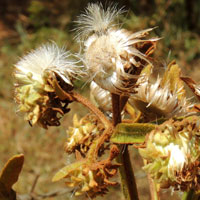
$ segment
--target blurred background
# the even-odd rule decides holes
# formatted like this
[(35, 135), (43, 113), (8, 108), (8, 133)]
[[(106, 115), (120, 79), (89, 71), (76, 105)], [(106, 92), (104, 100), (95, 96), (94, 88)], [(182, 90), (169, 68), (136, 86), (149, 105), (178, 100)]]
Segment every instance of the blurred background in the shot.
[[(72, 111), (62, 121), (62, 127), (51, 128), (44, 130), (38, 127), (30, 127), (28, 123), (24, 122), (23, 117), (16, 113), (17, 106), (15, 104), (13, 98), (14, 94), (13, 83), (13, 66), (18, 60), (20, 56), (41, 44), (52, 40), (60, 45), (64, 45), (74, 53), (79, 50), (79, 46), (74, 40), (74, 24), (73, 22), (76, 18), (84, 9), (88, 2), (97, 2), (88, 0), (64, 0), (60, 1), (54, 0), (1, 0), (0, 3), (0, 169), (8, 158), (17, 153), (25, 153), (25, 164), (19, 180), (15, 187), (16, 191), (21, 194), (21, 199), (27, 200), (31, 199), (31, 193), (36, 196), (31, 200), (43, 199), (47, 200), (88, 199), (88, 197), (74, 197), (73, 190), (64, 188), (64, 183), (51, 183), (52, 177), (60, 168), (69, 163), (71, 158), (65, 154), (63, 147), (66, 137), (66, 128), (72, 124), (72, 115), (77, 112), (80, 117), (86, 114), (87, 110), (75, 103), (71, 105)], [(152, 36), (158, 36), (163, 38), (159, 42), (155, 55), (161, 65), (165, 67), (169, 62), (175, 59), (182, 69), (184, 74), (193, 76), (195, 81), (200, 81), (200, 0), (120, 0), (112, 0), (118, 3), (119, 8), (123, 6), (128, 12), (121, 20), (125, 28), (134, 31), (152, 27), (158, 27), (153, 31)], [(145, 173), (141, 170), (142, 163), (135, 149), (130, 148), (132, 155), (140, 195), (142, 200), (150, 199), (148, 186)], [(109, 194), (104, 197), (96, 198), (99, 199), (114, 199), (124, 200), (120, 190), (120, 186), (111, 189)], [(164, 199), (172, 194), (170, 190), (165, 190), (161, 195)], [(170, 199), (179, 199), (179, 193), (173, 193)], [(87, 85), (81, 91), (86, 97), (88, 94)], [(106, 0), (106, 5), (113, 1)]]

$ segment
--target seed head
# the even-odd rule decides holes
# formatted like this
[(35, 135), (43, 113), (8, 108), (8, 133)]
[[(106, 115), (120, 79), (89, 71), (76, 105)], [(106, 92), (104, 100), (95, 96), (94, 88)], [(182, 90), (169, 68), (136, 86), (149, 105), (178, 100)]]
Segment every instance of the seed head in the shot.
[(114, 19), (116, 19), (122, 11), (122, 9), (118, 11), (116, 10), (116, 6), (108, 8), (104, 10), (101, 4), (89, 4), (88, 8), (86, 9), (86, 13), (81, 15), (78, 22), (80, 33), (79, 38), (82, 34), (84, 39), (83, 41), (85, 48), (84, 61), (91, 80), (94, 80), (100, 87), (113, 93), (117, 93), (128, 92), (134, 87), (137, 80), (138, 76), (146, 64), (151, 64), (147, 56), (150, 55), (155, 47), (155, 44), (158, 38), (153, 38), (148, 40), (142, 39), (153, 29), (149, 29), (134, 33), (120, 28), (114, 23)]
[(15, 99), (19, 106), (19, 111), (24, 112), (25, 114), (25, 119), (29, 121), (32, 124), (38, 123), (45, 128), (49, 125), (59, 125), (59, 121), (60, 117), (56, 114), (62, 115), (70, 110), (65, 108), (69, 102), (68, 100), (62, 103), (66, 105), (64, 107), (62, 104), (59, 100), (55, 92), (54, 83), (53, 85), (54, 80), (62, 82), (63, 86), (69, 90), (73, 90), (72, 80), (74, 76), (78, 73), (79, 69), (75, 64), (75, 62), (70, 60), (69, 59), (70, 54), (63, 49), (65, 48), (59, 48), (56, 44), (52, 43), (52, 44), (43, 45), (22, 58), (15, 66), (15, 71), (14, 75), (16, 79)]
[(107, 7), (107, 9), (104, 9), (102, 4), (100, 3), (95, 4), (93, 3), (89, 3), (84, 13), (83, 13), (79, 16), (77, 21), (75, 21), (77, 24), (77, 38), (81, 37), (82, 38), (86, 38), (91, 34), (94, 32), (99, 34), (100, 35), (106, 33), (106, 32), (110, 27), (114, 26), (115, 19), (124, 12), (123, 8), (119, 10), (117, 9), (116, 5), (113, 5), (113, 4)]
[(152, 119), (163, 117), (168, 118), (176, 116), (180, 116), (187, 115), (189, 110), (191, 107), (186, 98), (184, 97), (180, 100), (178, 97), (179, 91), (177, 90), (171, 91), (169, 87), (169, 84), (165, 84), (162, 88), (161, 84), (161, 80), (162, 79), (158, 78), (155, 83), (151, 83), (148, 78), (142, 81), (137, 89), (135, 89), (136, 93), (136, 94), (132, 95), (129, 101), (133, 104), (146, 116), (151, 118)]
[(21, 83), (28, 84), (30, 83), (30, 78), (29, 78), (31, 75), (31, 79), (39, 82), (42, 83), (44, 82), (44, 77), (47, 72), (54, 73), (58, 74), (67, 84), (71, 84), (72, 77), (76, 75), (80, 70), (79, 70), (78, 66), (75, 65), (76, 62), (69, 59), (70, 55), (71, 54), (64, 49), (66, 48), (60, 48), (54, 43), (50, 43), (41, 46), (35, 50), (31, 51), (30, 53), (23, 57), (21, 59), (15, 66), (15, 76), (17, 80)]

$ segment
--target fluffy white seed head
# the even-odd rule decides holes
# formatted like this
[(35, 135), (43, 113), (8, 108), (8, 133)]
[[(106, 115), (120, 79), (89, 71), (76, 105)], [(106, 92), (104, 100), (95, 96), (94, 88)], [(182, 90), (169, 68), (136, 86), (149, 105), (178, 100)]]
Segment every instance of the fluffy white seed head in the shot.
[[(145, 30), (139, 34), (132, 34), (128, 31), (123, 29), (119, 30), (109, 30), (107, 34), (99, 37), (94, 35), (88, 38), (86, 42), (85, 55), (85, 63), (89, 73), (90, 73), (92, 79), (100, 85), (103, 89), (108, 90), (113, 93), (129, 92), (134, 85), (142, 68), (147, 64), (151, 64), (146, 55), (138, 50), (135, 45), (141, 42), (143, 42), (146, 40), (139, 39), (136, 37), (143, 37), (143, 35), (152, 29)], [(154, 42), (158, 39), (151, 39), (150, 42)], [(143, 60), (145, 64), (142, 63)]]
[(186, 165), (188, 161), (187, 156), (187, 151), (183, 150), (185, 149), (181, 147), (178, 146), (180, 145), (176, 145), (172, 143), (171, 143), (166, 147), (165, 151), (170, 155), (170, 157), (168, 165), (168, 173), (170, 174), (175, 172), (179, 172), (183, 170), (184, 165)]
[(28, 81), (27, 76), (28, 75), (30, 74), (32, 80), (34, 80), (38, 81), (42, 83), (43, 82), (42, 78), (43, 78), (45, 72), (53, 72), (59, 75), (66, 83), (71, 84), (71, 78), (76, 75), (79, 71), (79, 67), (75, 65), (76, 62), (69, 59), (70, 55), (70, 53), (65, 51), (65, 48), (60, 48), (54, 43), (48, 43), (50, 44), (43, 45), (38, 48), (37, 49), (30, 52), (30, 53), (23, 57), (21, 59), (15, 66), (16, 70), (15, 71), (15, 76), (20, 82), (24, 82)]
[(61, 83), (63, 87), (65, 87), (66, 91), (73, 89), (72, 80), (75, 75), (79, 74), (80, 69), (76, 64), (76, 62), (69, 59), (70, 53), (66, 52), (64, 48), (59, 48), (56, 44), (52, 43), (50, 44), (44, 45), (24, 56), (15, 66), (15, 72), (14, 74), (16, 79), (15, 96), (15, 101), (19, 104), (18, 111), (24, 113), (25, 120), (29, 121), (33, 125), (37, 123), (46, 129), (49, 126), (57, 126), (61, 123), (59, 121), (61, 116), (70, 111), (67, 109), (68, 101), (62, 104), (56, 93), (57, 89), (55, 87), (53, 79), (59, 77), (58, 83)]
[(154, 43), (159, 39), (157, 38), (153, 38), (148, 40), (142, 39), (153, 29), (148, 29), (134, 33), (131, 32), (124, 29), (121, 29), (113, 24), (114, 18), (120, 14), (122, 10), (117, 11), (115, 6), (108, 7), (105, 11), (101, 4), (89, 4), (88, 8), (86, 9), (86, 13), (81, 15), (79, 22), (80, 27), (79, 30), (81, 34), (85, 36), (84, 45), (85, 47), (84, 60), (90, 79), (90, 81), (94, 80), (100, 87), (113, 93), (117, 93), (117, 94), (130, 92), (134, 86), (141, 71), (146, 64), (153, 64), (148, 60), (148, 56), (138, 47), (142, 44), (147, 43), (152, 47)]
[(122, 9), (117, 9), (116, 5), (111, 4), (111, 5), (106, 8), (108, 9), (104, 9), (102, 4), (100, 3), (95, 4), (93, 3), (89, 3), (87, 8), (86, 8), (84, 13), (79, 16), (77, 21), (75, 21), (77, 25), (77, 38), (87, 38), (90, 34), (94, 33), (99, 35), (104, 34), (105, 34), (107, 30), (117, 24), (114, 23), (117, 17), (125, 11)]
[(179, 116), (188, 114), (189, 107), (190, 109), (192, 105), (188, 104), (188, 102), (186, 98), (182, 98), (180, 101), (178, 98), (178, 91), (171, 92), (167, 83), (164, 87), (161, 87), (161, 79), (158, 78), (156, 82), (152, 84), (147, 80), (140, 84), (138, 88), (136, 90), (137, 92), (130, 98), (130, 102), (134, 104), (141, 111), (148, 116), (153, 114), (157, 117), (165, 117), (169, 118), (175, 116)]

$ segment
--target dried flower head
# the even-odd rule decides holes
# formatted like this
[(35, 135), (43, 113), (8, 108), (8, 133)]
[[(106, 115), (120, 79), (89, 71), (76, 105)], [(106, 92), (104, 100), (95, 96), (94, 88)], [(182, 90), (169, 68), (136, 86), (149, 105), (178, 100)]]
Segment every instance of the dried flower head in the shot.
[(134, 33), (128, 31), (124, 29), (120, 29), (115, 23), (114, 25), (114, 20), (118, 17), (122, 10), (116, 10), (116, 6), (111, 6), (104, 10), (101, 4), (89, 4), (86, 10), (85, 14), (82, 14), (77, 22), (79, 26), (77, 29), (79, 38), (84, 38), (84, 44), (85, 48), (84, 61), (91, 80), (94, 80), (100, 87), (113, 93), (129, 92), (131, 88), (133, 88), (137, 80), (138, 76), (143, 68), (147, 63), (151, 64), (148, 57), (153, 51), (155, 47), (155, 44), (158, 38), (147, 39), (149, 40), (142, 39), (153, 29), (149, 29)]
[(147, 77), (147, 79), (143, 78), (145, 79), (140, 83), (138, 88), (134, 90), (137, 92), (131, 97), (129, 101), (133, 104), (146, 116), (151, 118), (152, 119), (163, 117), (168, 118), (175, 116), (182, 116), (188, 114), (188, 112), (191, 107), (186, 98), (184, 97), (183, 96), (180, 100), (178, 97), (179, 93), (182, 88), (172, 91), (171, 92), (169, 84), (165, 84), (163, 87), (161, 84), (161, 80), (162, 79), (158, 78), (155, 83), (151, 83)]
[(74, 115), (73, 122), (73, 127), (69, 127), (68, 131), (67, 132), (69, 136), (69, 137), (65, 145), (65, 148), (66, 152), (70, 153), (75, 152), (75, 150), (81, 151), (79, 152), (83, 155), (85, 155), (86, 154), (91, 144), (93, 143), (94, 139), (98, 137), (104, 130), (104, 125), (97, 119), (96, 115), (88, 114), (80, 120), (78, 120), (77, 115)]
[(59, 121), (60, 117), (56, 115), (59, 113), (62, 115), (69, 111), (66, 107), (69, 101), (64, 101), (65, 106), (63, 106), (56, 94), (53, 82), (55, 80), (61, 83), (62, 81), (62, 86), (69, 90), (73, 90), (72, 80), (74, 76), (78, 73), (79, 69), (75, 64), (75, 62), (69, 59), (70, 54), (66, 52), (64, 48), (59, 48), (56, 44), (52, 43), (52, 44), (43, 45), (22, 58), (15, 66), (15, 71), (14, 75), (16, 79), (17, 83), (16, 82), (15, 97), (16, 101), (19, 105), (19, 111), (26, 113), (25, 118), (27, 120), (32, 124), (34, 124), (37, 122), (45, 128), (49, 125), (59, 125)]
[(63, 168), (59, 171), (57, 173), (53, 178), (53, 181), (57, 181), (64, 178), (66, 179), (66, 182), (65, 182), (68, 187), (73, 187), (75, 190), (75, 195), (78, 196), (87, 193), (87, 197), (88, 196), (92, 198), (97, 196), (98, 195), (104, 195), (108, 190), (108, 186), (115, 186), (117, 183), (108, 179), (112, 177), (117, 174), (117, 169), (120, 165), (112, 162), (113, 159), (119, 154), (119, 150), (116, 146), (112, 146), (109, 158), (102, 161), (96, 162), (90, 162), (89, 160), (85, 159), (80, 160)]
[(146, 161), (144, 168), (156, 181), (156, 182), (161, 184), (161, 187), (168, 187), (172, 186), (176, 189), (180, 189), (184, 191), (191, 189), (200, 190), (200, 177), (199, 170), (200, 164), (199, 160), (200, 156), (199, 139), (199, 129), (200, 121), (199, 117), (193, 116), (185, 119), (181, 121), (170, 120), (159, 126), (154, 130), (150, 133), (146, 140), (146, 146), (144, 149), (140, 149), (140, 153)]

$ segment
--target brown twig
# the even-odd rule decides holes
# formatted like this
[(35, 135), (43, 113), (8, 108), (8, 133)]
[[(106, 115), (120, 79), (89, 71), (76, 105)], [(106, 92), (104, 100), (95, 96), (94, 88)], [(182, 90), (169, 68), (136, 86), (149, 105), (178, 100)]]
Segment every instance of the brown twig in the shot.
[[(98, 152), (100, 148), (105, 142), (106, 141), (111, 137), (113, 130), (113, 126), (112, 124), (100, 110), (95, 106), (87, 99), (74, 91), (69, 94), (73, 97), (73, 99), (76, 101), (87, 107), (91, 111), (97, 116), (104, 125), (105, 127), (105, 129), (102, 135), (97, 139), (96, 144), (92, 145), (89, 152), (88, 153), (89, 157), (94, 161), (97, 159), (98, 153)], [(94, 148), (94, 149), (92, 148), (93, 146)]]
[(38, 174), (36, 174), (35, 178), (32, 185), (30, 192), (31, 200), (32, 200), (36, 199), (34, 197), (34, 191), (37, 183), (40, 175)]
[(57, 80), (55, 78), (54, 81), (51, 83), (54, 87), (56, 94), (59, 98), (59, 99), (64, 100), (72, 101), (76, 101), (80, 103), (86, 107), (97, 116), (100, 120), (105, 126), (105, 128), (108, 128), (113, 125), (111, 123), (101, 111), (86, 98), (72, 90), (68, 91), (68, 92), (66, 91), (59, 85)]
[(107, 119), (105, 115), (94, 105), (86, 98), (81, 95), (80, 94), (73, 91), (73, 92), (70, 93), (71, 95), (74, 99), (76, 101), (84, 105), (85, 106), (97, 116), (105, 126), (105, 128), (108, 128), (112, 126), (111, 122)]
[[(132, 169), (131, 162), (128, 150), (128, 146), (125, 146), (125, 151), (121, 151), (120, 155), (118, 156), (117, 161), (121, 164), (122, 164), (119, 168), (120, 173), (121, 177), (121, 183), (124, 195), (126, 200), (139, 200), (136, 184), (133, 170)], [(120, 96), (115, 94), (112, 94), (112, 98), (113, 116), (113, 125), (115, 126), (119, 123), (121, 122), (121, 111)], [(121, 149), (124, 148), (124, 146), (121, 146)]]

